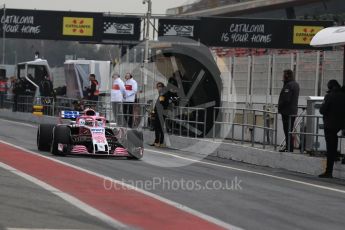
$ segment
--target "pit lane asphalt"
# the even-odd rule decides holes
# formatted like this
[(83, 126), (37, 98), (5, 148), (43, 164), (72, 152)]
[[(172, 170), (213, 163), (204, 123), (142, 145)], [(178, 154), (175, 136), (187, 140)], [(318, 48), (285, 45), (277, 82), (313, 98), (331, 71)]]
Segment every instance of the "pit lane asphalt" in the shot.
[[(44, 152), (37, 151), (36, 144), (36, 130), (35, 125), (15, 123), (0, 119), (0, 140), (5, 141), (76, 166), (128, 183), (137, 183), (140, 187), (144, 181), (149, 182), (160, 180), (166, 182), (154, 187), (150, 186), (146, 187), (150, 192), (184, 205), (233, 225), (246, 229), (344, 229), (345, 223), (345, 183), (340, 180), (318, 179), (310, 176), (223, 160), (207, 159), (199, 163), (188, 160), (194, 157), (178, 151), (166, 149), (151, 149), (146, 148), (144, 157), (152, 161), (163, 165), (174, 161), (178, 162), (187, 161), (192, 163), (183, 167), (160, 167), (141, 161), (107, 158), (73, 157), (56, 157)], [(108, 227), (96, 219), (90, 217), (63, 201), (58, 198), (39, 189), (24, 180), (5, 172), (0, 171), (0, 179), (1, 187), (10, 187), (6, 190), (1, 189), (0, 201), (2, 209), (5, 200), (6, 208), (12, 211), (0, 213), (0, 222), (3, 226), (16, 227), (21, 227), (32, 220), (32, 213), (45, 211), (51, 214), (33, 227), (41, 227), (51, 223), (51, 228), (96, 229), (104, 229)], [(197, 183), (203, 186), (209, 181), (219, 181), (223, 183), (230, 183), (227, 189), (189, 189), (178, 182), (174, 188), (173, 183), (178, 181), (182, 180)], [(33, 202), (20, 195), (24, 193), (29, 194), (44, 194), (39, 197), (47, 202)], [(231, 182), (240, 181), (239, 186), (231, 187)], [(14, 194), (11, 202), (6, 198), (6, 194)], [(56, 209), (66, 212), (66, 215), (58, 215)], [(27, 210), (25, 214), (18, 212), (19, 208)], [(19, 226), (18, 218), (22, 219)]]

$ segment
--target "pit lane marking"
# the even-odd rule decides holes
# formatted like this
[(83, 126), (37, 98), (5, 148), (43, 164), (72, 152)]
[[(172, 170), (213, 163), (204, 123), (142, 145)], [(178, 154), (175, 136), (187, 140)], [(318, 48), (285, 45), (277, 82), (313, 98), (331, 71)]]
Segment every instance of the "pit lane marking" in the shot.
[(37, 125), (34, 125), (26, 123), (14, 121), (2, 118), (0, 118), (0, 120), (11, 123), (16, 124), (17, 124), (33, 128), (37, 128)]
[[(189, 158), (176, 155), (174, 153), (170, 152), (166, 152), (150, 149), (146, 149), (146, 151), (149, 151), (159, 153), (163, 155), (171, 156), (177, 158), (196, 163), (204, 164), (218, 167), (223, 168), (231, 169), (231, 170), (244, 172), (257, 175), (268, 177), (280, 180), (286, 181), (303, 185), (331, 191), (340, 193), (345, 194), (345, 190), (337, 189), (329, 187), (311, 183), (306, 182), (287, 178), (273, 175), (271, 174), (257, 172), (238, 168), (219, 164), (202, 161), (196, 160)], [(37, 126), (32, 125), (25, 123), (12, 121), (5, 119), (0, 118), (0, 120), (2, 120), (31, 127), (37, 128)], [(32, 153), (37, 154), (28, 150), (21, 148), (4, 141), (0, 140), (0, 142), (2, 142), (10, 145), (14, 147), (19, 148), (23, 150), (28, 151)], [(70, 166), (72, 165), (66, 164)], [(72, 167), (76, 167), (78, 166), (74, 166)]]
[[(155, 199), (173, 207), (180, 210), (184, 212), (195, 216), (210, 223), (214, 224), (225, 229), (238, 230), (242, 230), (242, 228), (232, 225), (216, 218), (200, 212), (196, 210), (190, 208), (182, 204), (173, 201), (155, 194), (142, 189), (123, 182), (109, 177), (65, 162), (46, 156), (40, 154), (21, 147), (15, 145), (0, 139), (0, 143), (2, 143), (23, 151), (27, 153), (47, 159), (58, 163), (90, 174), (107, 180), (107, 181), (111, 181), (129, 189), (134, 190), (142, 194)], [(0, 166), (7, 170), (12, 171), (16, 174), (34, 183), (59, 196), (63, 199), (80, 208), (88, 213), (99, 212), (104, 219), (105, 222), (108, 223), (112, 220), (114, 221), (114, 225), (118, 224), (121, 229), (127, 229), (128, 227), (122, 223), (108, 216), (86, 204), (78, 199), (67, 194), (29, 175), (15, 169), (7, 165), (0, 162)], [(98, 214), (94, 216), (98, 216)]]
[[(41, 187), (47, 191), (61, 198), (76, 207), (87, 213), (116, 228), (125, 229), (129, 229), (129, 227), (128, 226), (101, 212), (91, 206), (72, 196), (38, 179), (18, 170), (12, 167), (1, 162), (0, 163), (0, 167), (17, 175)], [(0, 142), (4, 143), (4, 142), (0, 140)], [(16, 229), (12, 228), (12, 230)]]

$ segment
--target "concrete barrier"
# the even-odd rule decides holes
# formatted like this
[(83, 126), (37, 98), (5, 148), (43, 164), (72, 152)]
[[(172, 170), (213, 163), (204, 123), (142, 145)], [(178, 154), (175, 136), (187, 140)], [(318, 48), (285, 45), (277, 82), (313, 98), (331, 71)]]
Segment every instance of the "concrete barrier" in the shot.
[[(169, 147), (175, 149), (205, 155), (205, 151), (212, 149), (217, 149), (210, 155), (217, 157), (261, 166), (265, 166), (278, 169), (283, 169), (295, 172), (316, 176), (324, 172), (326, 164), (326, 157), (315, 157), (305, 154), (280, 152), (255, 148), (248, 146), (238, 144), (230, 143), (226, 141), (207, 139), (199, 139), (169, 135)], [(333, 176), (337, 178), (345, 179), (345, 165), (342, 165), (341, 162), (336, 162), (335, 164)], [(150, 131), (144, 131), (144, 138), (148, 143), (154, 141), (154, 132)]]

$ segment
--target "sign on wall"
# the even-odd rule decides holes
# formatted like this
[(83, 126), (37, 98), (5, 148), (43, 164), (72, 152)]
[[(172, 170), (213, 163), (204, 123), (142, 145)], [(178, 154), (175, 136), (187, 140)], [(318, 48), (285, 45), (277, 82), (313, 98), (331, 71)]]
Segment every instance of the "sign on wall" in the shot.
[(62, 34), (64, 35), (77, 36), (87, 36), (92, 37), (94, 33), (94, 19), (92, 18), (69, 17), (68, 17), (63, 17), (63, 30)]
[(137, 17), (105, 17), (107, 16), (103, 17), (103, 34), (102, 39), (105, 40), (109, 39), (110, 40), (133, 40), (140, 41), (141, 19)]
[(200, 20), (192, 19), (159, 19), (158, 35), (161, 36), (177, 36), (190, 38), (195, 40), (199, 40), (199, 34)]
[(240, 18), (201, 18), (201, 26), (200, 39), (202, 43), (208, 46), (221, 47), (238, 47), (261, 48), (294, 49), (309, 49), (313, 48), (309, 44), (312, 37), (320, 30), (326, 27), (332, 26), (334, 22), (328, 21), (309, 21), (287, 20), (250, 19)]
[(312, 39), (316, 34), (317, 33), (323, 29), (325, 27), (319, 26), (294, 26), (293, 31), (293, 44), (302, 44), (309, 45)]

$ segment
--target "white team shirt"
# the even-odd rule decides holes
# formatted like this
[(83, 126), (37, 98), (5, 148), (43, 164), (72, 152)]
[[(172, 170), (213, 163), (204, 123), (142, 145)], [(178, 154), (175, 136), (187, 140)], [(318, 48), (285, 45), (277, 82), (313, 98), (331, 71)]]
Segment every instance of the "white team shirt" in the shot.
[(130, 79), (128, 79), (125, 83), (125, 95), (124, 102), (133, 102), (135, 101), (135, 97), (138, 89), (137, 82), (132, 78)]
[(126, 92), (125, 91), (125, 86), (123, 81), (119, 78), (118, 78), (113, 81), (111, 92), (111, 102), (122, 102), (123, 100), (123, 98)]

